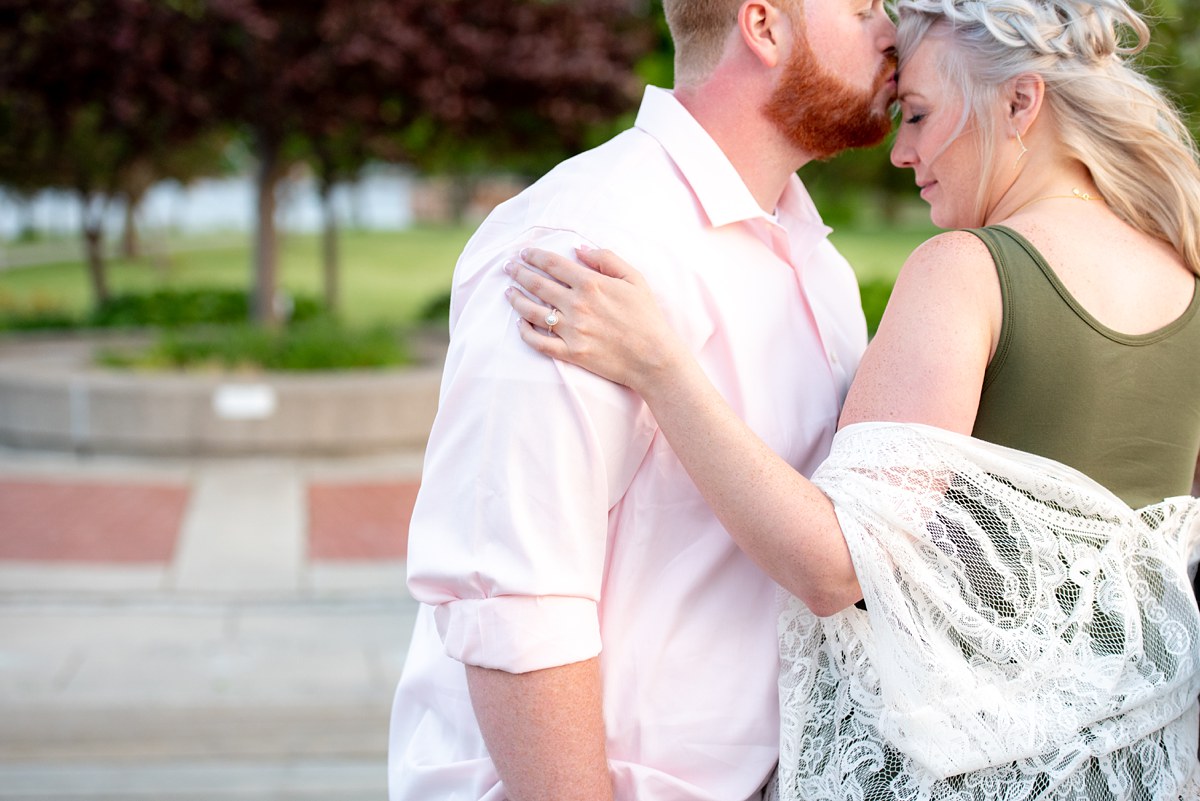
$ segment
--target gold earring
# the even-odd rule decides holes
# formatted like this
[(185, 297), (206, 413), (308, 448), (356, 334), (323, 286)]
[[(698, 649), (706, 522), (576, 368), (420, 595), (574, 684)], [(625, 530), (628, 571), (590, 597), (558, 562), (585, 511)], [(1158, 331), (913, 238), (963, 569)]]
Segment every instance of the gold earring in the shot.
[(1024, 144), (1019, 131), (1015, 131), (1015, 133), (1018, 143), (1021, 148), (1021, 152), (1018, 155), (1014, 164), (1014, 170), (1017, 167), (1022, 157), (1028, 152), (1028, 148)]

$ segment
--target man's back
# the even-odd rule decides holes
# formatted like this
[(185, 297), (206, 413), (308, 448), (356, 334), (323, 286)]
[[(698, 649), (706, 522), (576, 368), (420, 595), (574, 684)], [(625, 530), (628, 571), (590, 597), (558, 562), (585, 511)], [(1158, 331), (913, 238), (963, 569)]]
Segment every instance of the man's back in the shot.
[(424, 606), (392, 714), (392, 799), (504, 797), (475, 721), (462, 662), (519, 674), (600, 657), (608, 757), (617, 798), (749, 798), (774, 766), (778, 745), (774, 586), (727, 538), (635, 395), (583, 371), (544, 359), (524, 346), (502, 292), (508, 284), (501, 264), (529, 245), (565, 252), (582, 243), (616, 249), (644, 270), (660, 301), (713, 380), (751, 427), (795, 466), (807, 472), (826, 454), (838, 408), (866, 340), (853, 274), (825, 239), (827, 231), (794, 178), (778, 207), (778, 224), (762, 212), (716, 144), (668, 93), (649, 90), (636, 129), (563, 165), (494, 213), (471, 240), (456, 270), (451, 319), (452, 334), (441, 398), (410, 538), (410, 588)]

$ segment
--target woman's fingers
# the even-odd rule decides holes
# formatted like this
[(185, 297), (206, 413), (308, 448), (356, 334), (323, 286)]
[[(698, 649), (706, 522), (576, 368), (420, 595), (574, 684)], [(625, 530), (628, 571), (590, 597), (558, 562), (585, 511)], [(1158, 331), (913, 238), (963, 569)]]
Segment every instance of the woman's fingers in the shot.
[(567, 304), (570, 297), (571, 288), (549, 278), (519, 262), (509, 261), (504, 266), (505, 272), (512, 278), (513, 282), (549, 306), (560, 307)]
[(518, 332), (523, 341), (540, 353), (562, 360), (567, 354), (567, 347), (563, 340), (555, 336), (545, 334), (525, 319), (518, 319)]
[(640, 272), (610, 250), (580, 246), (574, 250), (580, 263), (553, 252), (531, 247), (521, 251), (520, 257), (523, 261), (569, 287), (578, 288), (590, 280), (594, 280), (597, 273), (604, 276), (623, 280), (633, 283), (640, 283), (642, 279)]
[(531, 299), (521, 292), (511, 287), (506, 290), (506, 297), (511, 305), (521, 318), (532, 325), (544, 330), (552, 329), (554, 325), (558, 325), (557, 321), (553, 322), (553, 325), (548, 324), (548, 318), (553, 314), (555, 320), (559, 320), (564, 316), (560, 311)]
[(575, 364), (617, 383), (632, 387), (644, 365), (655, 363), (661, 356), (659, 343), (671, 343), (671, 333), (641, 274), (610, 251), (580, 250), (581, 264), (549, 251), (529, 247), (521, 252), (522, 263), (510, 262), (504, 266), (514, 285), (506, 290), (506, 296), (518, 315), (518, 330), (523, 341), (542, 354)]
[(595, 271), (606, 276), (636, 282), (641, 276), (633, 267), (610, 250), (579, 247), (576, 251), (578, 258), (586, 265)]
[(593, 270), (569, 258), (556, 253), (538, 248), (531, 247), (523, 249), (520, 253), (520, 259), (526, 263), (568, 287), (573, 287), (577, 286), (593, 274)]

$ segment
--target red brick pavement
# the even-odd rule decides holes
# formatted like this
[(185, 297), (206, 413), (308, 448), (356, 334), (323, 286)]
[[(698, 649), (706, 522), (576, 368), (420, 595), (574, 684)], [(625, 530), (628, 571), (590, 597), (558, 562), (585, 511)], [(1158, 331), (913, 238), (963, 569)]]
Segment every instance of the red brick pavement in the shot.
[(173, 554), (189, 494), (188, 487), (179, 485), (90, 483), (6, 480), (0, 482), (0, 559), (11, 560), (141, 563), (168, 563)]
[(308, 538), (309, 558), (316, 560), (371, 559), (403, 559), (406, 554), (409, 524), (418, 487), (417, 482), (388, 482), (384, 483), (334, 484), (312, 484), (308, 490)]
[[(34, 480), (0, 480), (0, 560), (107, 563), (168, 563), (174, 555), (191, 489), (185, 484), (113, 483)], [(308, 557), (313, 560), (402, 559), (406, 556), (408, 528), (418, 484), (414, 482), (385, 482), (377, 483), (316, 483), (309, 485), (306, 498), (308, 517)]]

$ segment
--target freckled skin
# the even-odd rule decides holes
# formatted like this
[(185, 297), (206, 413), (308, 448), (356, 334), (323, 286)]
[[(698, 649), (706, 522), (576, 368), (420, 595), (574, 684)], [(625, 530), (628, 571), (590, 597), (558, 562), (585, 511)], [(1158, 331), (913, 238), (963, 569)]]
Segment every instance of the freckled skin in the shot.
[(965, 232), (949, 232), (934, 237), (913, 252), (902, 269), (876, 337), (863, 360), (842, 412), (841, 425), (872, 420), (925, 423), (968, 435), (973, 427), (985, 369), (998, 339), (1002, 313), (999, 283), (988, 250), (978, 238)]

